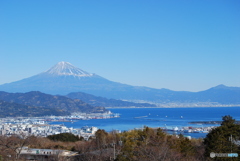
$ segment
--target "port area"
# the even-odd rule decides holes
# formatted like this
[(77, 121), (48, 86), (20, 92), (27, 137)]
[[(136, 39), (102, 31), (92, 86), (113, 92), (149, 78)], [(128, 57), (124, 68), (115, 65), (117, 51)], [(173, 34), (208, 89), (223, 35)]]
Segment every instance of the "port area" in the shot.
[[(205, 138), (208, 133), (212, 130), (218, 126), (204, 127), (190, 127), (192, 126), (186, 127), (176, 127), (178, 126), (172, 127), (167, 126), (165, 127), (153, 127), (154, 130), (161, 129), (167, 134), (170, 135), (174, 135), (176, 137), (181, 137), (178, 135), (181, 135), (186, 138), (190, 139), (194, 138), (196, 139), (201, 138)], [(143, 127), (139, 128), (133, 128), (136, 130), (142, 130), (145, 128)]]
[(202, 127), (194, 127), (191, 126), (187, 127), (159, 127), (162, 129), (167, 132), (176, 133), (183, 133), (181, 134), (186, 133), (209, 133), (212, 129), (216, 128), (216, 126)]
[[(193, 124), (219, 124), (219, 125), (223, 122), (221, 121), (193, 121), (188, 123)], [(240, 121), (235, 121), (236, 124), (240, 124)]]
[(116, 118), (120, 117), (120, 114), (116, 113), (107, 112), (105, 113), (72, 113), (71, 115), (67, 116), (51, 116), (33, 117), (12, 117), (0, 118), (0, 123), (20, 124), (24, 123), (31, 124), (46, 124), (52, 122), (75, 122), (79, 120), (83, 120), (100, 119), (105, 119)]
[(120, 114), (119, 113), (115, 113), (107, 112), (105, 113), (73, 113), (69, 116), (52, 116), (44, 117), (44, 121), (49, 122), (75, 122), (79, 120), (83, 120), (100, 119), (105, 119), (116, 118), (120, 117)]

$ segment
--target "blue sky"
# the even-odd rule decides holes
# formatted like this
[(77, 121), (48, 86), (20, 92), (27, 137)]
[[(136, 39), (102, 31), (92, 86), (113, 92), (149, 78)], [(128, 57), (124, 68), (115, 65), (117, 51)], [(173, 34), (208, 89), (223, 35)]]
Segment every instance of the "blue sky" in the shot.
[(12, 82), (35, 75), (44, 71), (61, 61), (66, 61), (86, 71), (97, 74), (110, 80), (127, 84), (157, 88), (166, 88), (178, 91), (201, 91), (220, 84), (240, 87), (240, 1), (234, 0), (223, 1), (219, 0), (204, 0), (198, 1), (182, 0), (123, 0), (119, 1), (107, 0), (37, 0), (27, 0), (21, 1), (13, 0), (11, 1), (0, 1), (0, 84)]

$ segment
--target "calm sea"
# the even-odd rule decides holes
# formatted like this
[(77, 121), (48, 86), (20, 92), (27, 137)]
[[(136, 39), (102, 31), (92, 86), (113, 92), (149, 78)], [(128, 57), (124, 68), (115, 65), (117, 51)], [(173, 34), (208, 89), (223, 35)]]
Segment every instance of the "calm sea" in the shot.
[[(142, 128), (143, 126), (154, 127), (178, 127), (193, 126), (191, 127), (220, 126), (215, 124), (210, 125), (202, 124), (191, 124), (188, 122), (195, 121), (221, 121), (222, 117), (226, 115), (231, 115), (235, 120), (240, 120), (240, 107), (206, 107), (202, 108), (114, 108), (108, 109), (114, 113), (120, 113), (120, 118), (104, 119), (82, 120), (73, 123), (69, 122), (64, 122), (64, 125), (68, 127), (79, 128), (86, 126), (94, 126), (107, 131), (118, 130), (125, 131), (130, 130), (136, 128)], [(207, 136), (203, 133), (188, 133), (187, 135), (197, 138)]]

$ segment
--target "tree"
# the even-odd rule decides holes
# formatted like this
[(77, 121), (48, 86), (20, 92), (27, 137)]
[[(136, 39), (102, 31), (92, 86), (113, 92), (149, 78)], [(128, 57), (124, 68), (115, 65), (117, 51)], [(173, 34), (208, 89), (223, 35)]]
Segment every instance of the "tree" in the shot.
[(107, 138), (108, 134), (105, 130), (99, 129), (95, 134), (96, 138), (96, 142), (99, 149), (106, 145), (107, 143)]
[(234, 122), (237, 121), (230, 116), (231, 115), (227, 115), (222, 117), (223, 123), (222, 121), (221, 126), (228, 126), (229, 125), (230, 126), (236, 123)]
[[(235, 118), (234, 120), (230, 115), (222, 117), (223, 122), (222, 122), (221, 126), (218, 127), (214, 129), (208, 134), (204, 140), (205, 150), (205, 155), (208, 159), (210, 156), (210, 154), (211, 152), (216, 153), (231, 153), (231, 152), (240, 154), (240, 147), (234, 142), (240, 139), (240, 125), (237, 125), (235, 122)], [(215, 157), (214, 160), (229, 160), (229, 158), (223, 157)], [(232, 160), (238, 160), (238, 158), (232, 158)]]
[(181, 154), (185, 157), (190, 157), (194, 155), (195, 154), (195, 150), (194, 147), (191, 142), (188, 138), (186, 138), (181, 134), (180, 136), (179, 134), (179, 139), (177, 141), (177, 147), (176, 147)]
[(72, 142), (75, 142), (80, 140), (81, 139), (77, 136), (71, 133), (59, 133), (61, 134), (51, 135), (47, 136), (48, 139), (55, 141)]
[(21, 151), (23, 147), (29, 144), (29, 140), (30, 141), (32, 136), (28, 136), (23, 133), (22, 133), (18, 135), (13, 135), (9, 137), (5, 136), (0, 136), (0, 154), (2, 154), (3, 158), (10, 158), (8, 157), (14, 158), (15, 156), (15, 160), (18, 161), (20, 156)]

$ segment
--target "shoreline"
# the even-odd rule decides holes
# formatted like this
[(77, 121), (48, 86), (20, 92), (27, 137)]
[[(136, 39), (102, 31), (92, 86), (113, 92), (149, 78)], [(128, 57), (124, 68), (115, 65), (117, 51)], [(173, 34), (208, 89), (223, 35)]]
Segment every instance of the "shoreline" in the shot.
[[(193, 121), (189, 122), (189, 124), (220, 124), (223, 122), (221, 121)], [(236, 124), (240, 124), (240, 121), (238, 120), (235, 121)]]
[(234, 107), (240, 107), (240, 105), (236, 105), (230, 106), (231, 105), (227, 106), (228, 105), (224, 106), (194, 106), (196, 107), (188, 106), (190, 107), (183, 106), (179, 106), (165, 107), (133, 107), (135, 106), (127, 107), (104, 107), (107, 109), (124, 109), (122, 108), (127, 109), (130, 108), (128, 109), (139, 108), (222, 108), (231, 107), (229, 108)]

